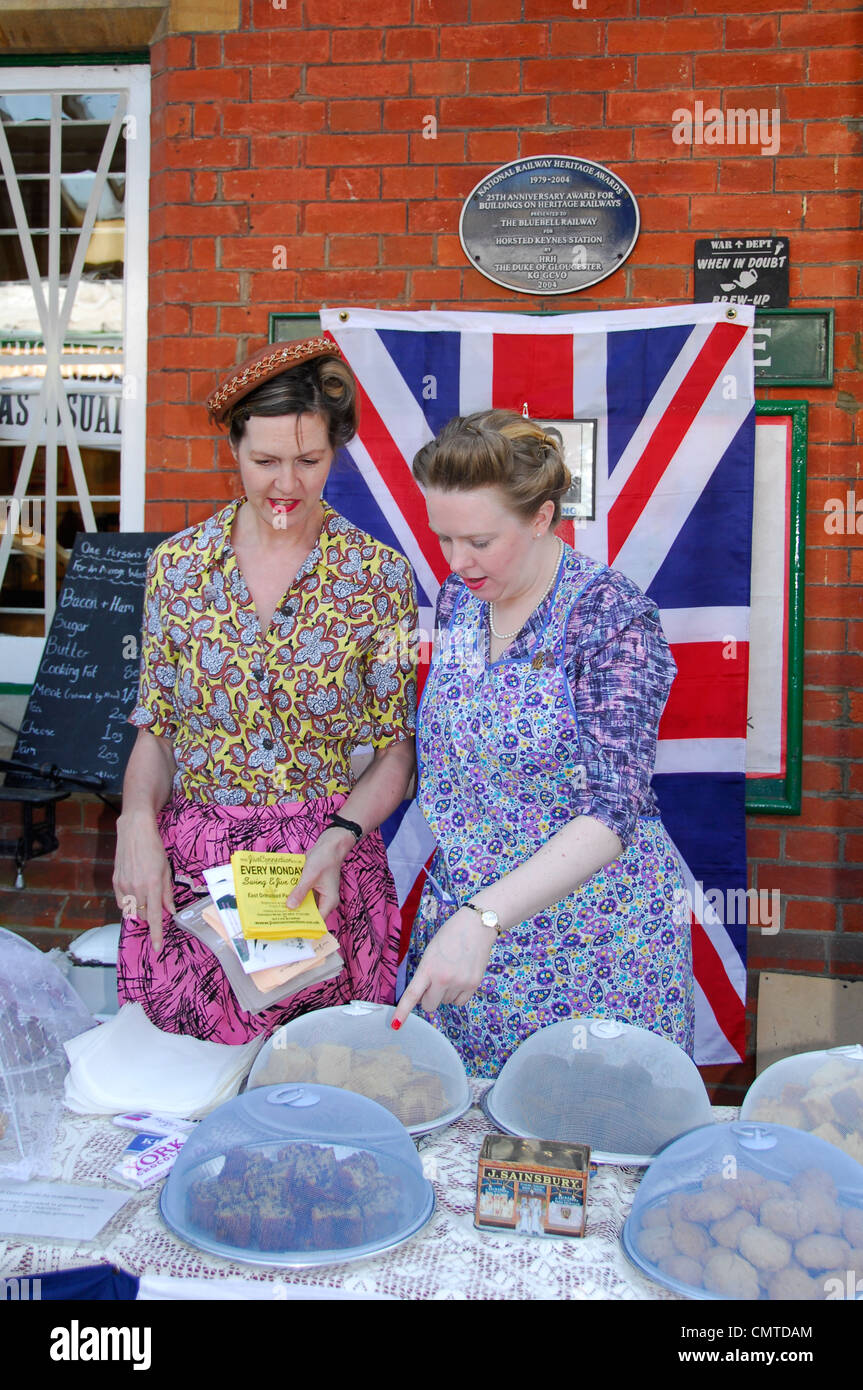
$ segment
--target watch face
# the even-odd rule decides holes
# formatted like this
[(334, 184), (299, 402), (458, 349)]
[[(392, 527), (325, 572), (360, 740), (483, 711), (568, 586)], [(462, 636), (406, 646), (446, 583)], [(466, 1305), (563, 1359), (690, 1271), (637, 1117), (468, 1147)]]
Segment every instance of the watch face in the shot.
[(491, 910), (483, 910), (481, 914), (481, 920), (484, 926), (490, 929), (496, 930), (499, 924), (499, 919), (497, 914)]

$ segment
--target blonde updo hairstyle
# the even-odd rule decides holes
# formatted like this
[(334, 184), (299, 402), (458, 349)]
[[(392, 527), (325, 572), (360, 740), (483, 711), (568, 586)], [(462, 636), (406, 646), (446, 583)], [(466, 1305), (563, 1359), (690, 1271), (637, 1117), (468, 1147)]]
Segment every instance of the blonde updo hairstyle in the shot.
[(325, 419), (330, 446), (335, 450), (349, 442), (356, 434), (359, 416), (357, 382), (352, 370), (344, 361), (334, 357), (314, 359), (281, 372), (238, 401), (226, 417), (231, 444), (236, 448), (244, 435), (246, 421), (252, 416), (279, 416), (312, 413)]
[(562, 499), (571, 486), (571, 476), (564, 462), (562, 438), (515, 411), (491, 410), (451, 419), (435, 438), (418, 451), (413, 462), (413, 475), (422, 488), (449, 491), (466, 491), (493, 486), (499, 488), (510, 511), (525, 521), (531, 521), (546, 501), (553, 501), (552, 529), (560, 521)]

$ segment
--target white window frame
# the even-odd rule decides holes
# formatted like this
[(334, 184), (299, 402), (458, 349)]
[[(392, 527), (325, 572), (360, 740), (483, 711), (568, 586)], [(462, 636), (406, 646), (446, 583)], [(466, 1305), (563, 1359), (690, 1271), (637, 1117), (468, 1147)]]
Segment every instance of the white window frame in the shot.
[[(123, 347), (123, 426), (120, 463), (120, 531), (142, 531), (144, 526), (146, 455), (146, 423), (150, 117), (150, 68), (145, 65), (78, 66), (3, 68), (0, 89), (8, 93), (56, 94), (124, 91), (127, 105), (120, 137), (126, 139)], [(46, 638), (0, 634), (0, 680), (5, 684), (29, 686), (34, 682)], [(45, 540), (56, 537), (56, 482), (46, 478), (46, 487), (54, 487), (54, 499), (46, 497)], [(46, 378), (53, 368), (58, 382), (60, 357), (56, 346), (45, 354)], [(4, 573), (12, 535), (0, 536), (0, 573)], [(56, 311), (63, 286), (49, 281), (49, 308)], [(46, 635), (54, 610), (54, 594), (46, 584)], [(86, 530), (96, 529), (86, 495), (81, 502)], [(51, 198), (59, 198), (59, 164), (53, 171)], [(86, 220), (79, 236), (86, 242), (90, 229)], [(53, 431), (49, 412), (48, 430)]]

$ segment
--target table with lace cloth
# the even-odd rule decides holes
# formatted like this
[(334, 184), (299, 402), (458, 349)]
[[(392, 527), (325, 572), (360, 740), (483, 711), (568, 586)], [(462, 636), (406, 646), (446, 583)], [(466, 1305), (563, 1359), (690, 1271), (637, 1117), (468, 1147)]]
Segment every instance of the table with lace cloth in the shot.
[[(297, 1295), (303, 1286), (311, 1290), (337, 1289), (347, 1296), (386, 1296), (404, 1299), (673, 1299), (679, 1297), (643, 1276), (627, 1260), (619, 1239), (643, 1170), (601, 1165), (589, 1183), (586, 1236), (542, 1238), (478, 1230), (473, 1225), (478, 1155), (483, 1136), (496, 1130), (478, 1104), (490, 1082), (473, 1082), (474, 1105), (459, 1122), (419, 1142), (424, 1168), (435, 1187), (436, 1211), (422, 1231), (394, 1250), (361, 1260), (298, 1271), (226, 1260), (195, 1249), (176, 1237), (161, 1220), (158, 1204), (161, 1182), (142, 1192), (131, 1192), (129, 1200), (95, 1240), (78, 1244), (0, 1235), (0, 1277), (25, 1277), (107, 1261), (132, 1274), (192, 1279), (244, 1281), (271, 1287), (273, 1298)], [(54, 1151), (53, 1181), (115, 1187), (108, 1174), (132, 1135), (103, 1117), (82, 1117), (64, 1111)], [(718, 1122), (735, 1118), (737, 1111), (719, 1106), (713, 1110)]]

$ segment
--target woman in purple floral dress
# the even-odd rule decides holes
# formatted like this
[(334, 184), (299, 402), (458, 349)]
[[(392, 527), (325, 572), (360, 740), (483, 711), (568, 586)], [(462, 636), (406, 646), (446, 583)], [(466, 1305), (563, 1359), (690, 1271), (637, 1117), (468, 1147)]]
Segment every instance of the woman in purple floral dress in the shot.
[(557, 440), (516, 413), (496, 411), (453, 421), (416, 456), (413, 473), (425, 491), (429, 517), (452, 571), (438, 598), (436, 649), (418, 717), (419, 803), (438, 844), (413, 930), (407, 984), (393, 1026), (418, 1006), (447, 1034), (472, 1073), (493, 1078), (518, 1044), (538, 1028), (578, 1015), (611, 1017), (654, 1031), (693, 1051), (694, 995), (689, 923), (682, 920), (683, 881), (678, 857), (661, 823), (651, 785), (659, 720), (676, 670), (653, 604), (626, 577), (566, 547), (554, 534), (570, 479)]
[[(113, 885), (124, 914), (118, 970), (120, 1001), (138, 1001), (160, 1029), (237, 1044), (271, 1030), (297, 1013), (359, 998), (385, 1002), (394, 1000), (400, 917), (379, 826), (403, 798), (414, 769), (415, 685), (409, 638), (417, 619), (412, 577), (405, 558), (358, 530), (320, 499), (336, 449), (356, 432), (356, 381), (333, 341), (320, 338), (266, 348), (234, 371), (209, 399), (210, 417), (226, 425), (245, 494), (210, 518), (156, 547), (148, 571), (138, 703), (130, 718), (140, 731), (127, 769)], [(202, 869), (227, 863), (239, 848), (307, 854), (296, 901), (312, 888), (346, 963), (338, 975), (256, 1015), (241, 1009), (214, 954), (172, 921), (172, 913), (204, 890)], [(372, 745), (375, 757), (357, 781), (350, 754), (359, 745)]]

